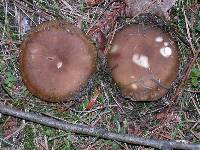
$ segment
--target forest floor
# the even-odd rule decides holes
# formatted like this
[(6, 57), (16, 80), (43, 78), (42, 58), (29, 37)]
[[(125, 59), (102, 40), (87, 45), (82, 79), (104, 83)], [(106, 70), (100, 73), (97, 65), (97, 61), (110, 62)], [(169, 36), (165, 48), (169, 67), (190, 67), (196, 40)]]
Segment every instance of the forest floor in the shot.
[[(105, 0), (104, 2), (92, 7), (87, 6), (83, 0), (56, 0), (1, 0), (0, 3), (0, 96), (0, 103), (29, 112), (36, 112), (75, 124), (87, 125), (93, 127), (102, 127), (118, 133), (127, 133), (155, 139), (170, 140), (174, 140), (191, 143), (200, 143), (200, 59), (198, 58), (190, 67), (188, 73), (186, 70), (188, 65), (194, 57), (197, 52), (200, 45), (200, 5), (194, 0), (178, 0), (172, 9), (170, 18), (167, 22), (175, 26), (178, 32), (185, 36), (189, 43), (189, 47), (185, 46), (183, 42), (177, 42), (181, 53), (179, 75), (177, 82), (168, 93), (166, 96), (155, 102), (136, 102), (129, 100), (125, 100), (119, 104), (115, 99), (109, 98), (106, 90), (102, 91), (96, 100), (95, 104), (88, 110), (86, 107), (91, 100), (86, 98), (83, 102), (75, 103), (74, 101), (59, 103), (47, 103), (33, 96), (26, 88), (23, 83), (20, 75), (19, 64), (20, 43), (31, 28), (45, 21), (59, 19), (64, 19), (80, 28), (83, 32), (87, 33), (94, 24), (99, 24), (104, 17), (104, 13), (111, 12), (115, 9), (114, 4), (109, 5), (110, 0)], [(9, 116), (4, 115), (0, 115), (0, 149), (55, 149), (67, 149), (65, 150), (78, 149), (90, 150), (97, 149), (114, 149), (112, 150), (124, 149), (128, 150), (135, 149), (142, 150), (151, 148), (146, 148), (142, 146), (137, 146), (121, 142), (101, 139), (97, 137), (93, 137), (66, 132)], [(118, 18), (114, 30), (116, 31), (127, 23), (131, 23), (130, 18), (126, 18), (123, 13)], [(170, 105), (173, 96), (180, 82), (183, 83), (178, 92), (179, 96), (176, 99), (175, 105)], [(189, 76), (187, 80), (182, 82), (182, 80), (185, 76)], [(112, 32), (111, 30), (105, 37), (109, 37)], [(122, 111), (119, 105), (124, 109)], [(168, 111), (170, 106), (170, 112)]]

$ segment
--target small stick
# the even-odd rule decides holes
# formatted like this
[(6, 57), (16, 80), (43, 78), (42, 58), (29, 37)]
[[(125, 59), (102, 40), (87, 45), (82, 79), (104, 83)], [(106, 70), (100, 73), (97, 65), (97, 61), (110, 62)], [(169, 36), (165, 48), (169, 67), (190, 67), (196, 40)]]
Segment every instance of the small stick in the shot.
[(200, 93), (200, 91), (196, 90), (190, 90), (186, 89), (186, 91), (193, 93)]
[(188, 64), (189, 64), (187, 70), (186, 68), (186, 72), (184, 76), (181, 81), (181, 82), (177, 88), (177, 89), (173, 97), (172, 98), (172, 102), (177, 103), (178, 98), (182, 95), (183, 89), (183, 87), (186, 81), (188, 81), (189, 78), (191, 73), (191, 70), (197, 59), (200, 52), (200, 46), (197, 51), (196, 52), (196, 53), (193, 58)]
[(199, 150), (200, 148), (200, 144), (190, 144), (182, 143), (174, 141), (166, 141), (151, 139), (149, 139), (137, 136), (126, 134), (120, 134), (112, 132), (110, 132), (104, 129), (100, 128), (94, 128), (86, 126), (80, 125), (71, 124), (61, 120), (59, 120), (39, 114), (27, 112), (25, 112), (0, 104), (0, 113), (7, 115), (13, 116), (19, 118), (29, 121), (37, 123), (55, 128), (70, 132), (92, 136), (98, 137), (106, 139), (114, 140), (122, 142), (130, 143), (131, 144), (142, 145), (156, 148), (165, 150), (168, 149), (179, 149), (186, 150), (184, 149), (191, 150)]

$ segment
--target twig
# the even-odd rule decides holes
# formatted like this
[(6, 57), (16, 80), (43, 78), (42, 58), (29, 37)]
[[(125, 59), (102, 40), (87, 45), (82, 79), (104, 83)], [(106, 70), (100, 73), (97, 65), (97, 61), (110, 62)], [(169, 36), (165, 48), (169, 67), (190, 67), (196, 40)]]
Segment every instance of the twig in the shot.
[(193, 58), (188, 64), (187, 66), (188, 66), (186, 70), (186, 72), (179, 85), (177, 88), (175, 93), (173, 97), (172, 98), (172, 102), (176, 103), (179, 97), (182, 95), (183, 87), (186, 82), (186, 80), (187, 82), (189, 78), (191, 73), (191, 70), (193, 66), (197, 59), (200, 52), (200, 46), (197, 51), (196, 52), (196, 53)]
[(190, 32), (189, 25), (189, 21), (186, 15), (184, 8), (183, 9), (183, 14), (185, 19), (185, 23), (187, 32), (187, 37), (188, 35), (187, 40), (188, 41), (193, 52), (195, 52), (195, 49), (192, 43), (191, 33)]
[(153, 147), (165, 150), (168, 149), (180, 149), (185, 150), (183, 149), (194, 150), (199, 150), (200, 148), (200, 144), (190, 144), (182, 143), (174, 141), (166, 141), (151, 139), (147, 139), (142, 137), (126, 134), (120, 134), (112, 132), (110, 132), (104, 129), (100, 128), (92, 128), (87, 126), (70, 124), (63, 121), (52, 118), (38, 114), (35, 113), (25, 112), (0, 104), (0, 113), (7, 115), (9, 115), (23, 119), (33, 122), (48, 126), (59, 129), (69, 132), (72, 132), (80, 134), (85, 134), (90, 136), (94, 136), (106, 139), (114, 140), (133, 144), (142, 145), (146, 146)]
[(0, 141), (3, 143), (7, 144), (13, 147), (15, 147), (15, 145), (4, 139), (0, 137)]
[[(25, 10), (32, 13), (34, 12), (35, 14), (40, 15), (45, 18), (45, 19), (50, 20), (50, 18), (53, 18), (50, 16), (56, 17), (58, 17), (53, 14), (54, 13), (48, 12), (34, 5), (34, 8), (32, 4), (31, 4), (27, 1), (14, 0), (15, 3), (16, 1), (15, 5), (22, 10), (24, 9)], [(27, 7), (26, 4), (31, 5), (32, 5), (32, 8)], [(42, 12), (37, 11), (39, 10)]]
[(191, 98), (195, 108), (197, 111), (200, 117), (200, 109), (199, 109), (197, 104), (196, 103), (195, 99), (192, 97)]
[(200, 91), (196, 90), (192, 90), (184, 89), (187, 91), (193, 93), (200, 93)]

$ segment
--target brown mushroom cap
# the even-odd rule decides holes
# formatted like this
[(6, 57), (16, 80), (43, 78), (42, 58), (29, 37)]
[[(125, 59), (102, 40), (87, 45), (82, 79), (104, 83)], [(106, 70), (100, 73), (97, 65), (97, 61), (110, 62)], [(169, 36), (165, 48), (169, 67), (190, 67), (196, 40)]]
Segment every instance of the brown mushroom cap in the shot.
[(176, 79), (179, 66), (179, 54), (176, 42), (174, 42), (169, 33), (165, 33), (158, 28), (149, 25), (147, 26), (138, 24), (136, 25), (131, 25), (122, 29), (121, 31), (116, 34), (113, 40), (108, 59), (109, 68), (112, 70), (112, 74), (113, 78), (118, 84), (122, 91), (125, 96), (129, 96), (134, 98), (138, 101), (151, 101), (156, 100), (163, 96), (168, 90), (175, 79)]
[(36, 96), (44, 100), (53, 102), (65, 100), (67, 97), (72, 96), (75, 92), (79, 91), (81, 87), (85, 84), (89, 78), (96, 70), (96, 58), (97, 56), (95, 48), (92, 43), (88, 40), (78, 28), (66, 22), (62, 21), (50, 21), (37, 26), (27, 37), (22, 43), (20, 48), (21, 50), (20, 63), (20, 67), (22, 75), (23, 80), (29, 91), (30, 91)]

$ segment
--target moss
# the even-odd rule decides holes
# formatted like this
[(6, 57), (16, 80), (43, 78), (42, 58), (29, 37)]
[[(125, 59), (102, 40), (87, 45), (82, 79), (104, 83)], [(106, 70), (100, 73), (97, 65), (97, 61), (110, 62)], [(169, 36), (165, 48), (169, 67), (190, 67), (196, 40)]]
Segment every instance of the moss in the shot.
[(28, 125), (25, 127), (24, 134), (24, 145), (25, 149), (33, 150), (36, 149), (34, 141), (35, 139), (35, 132), (34, 132), (32, 127), (30, 126), (32, 125)]

